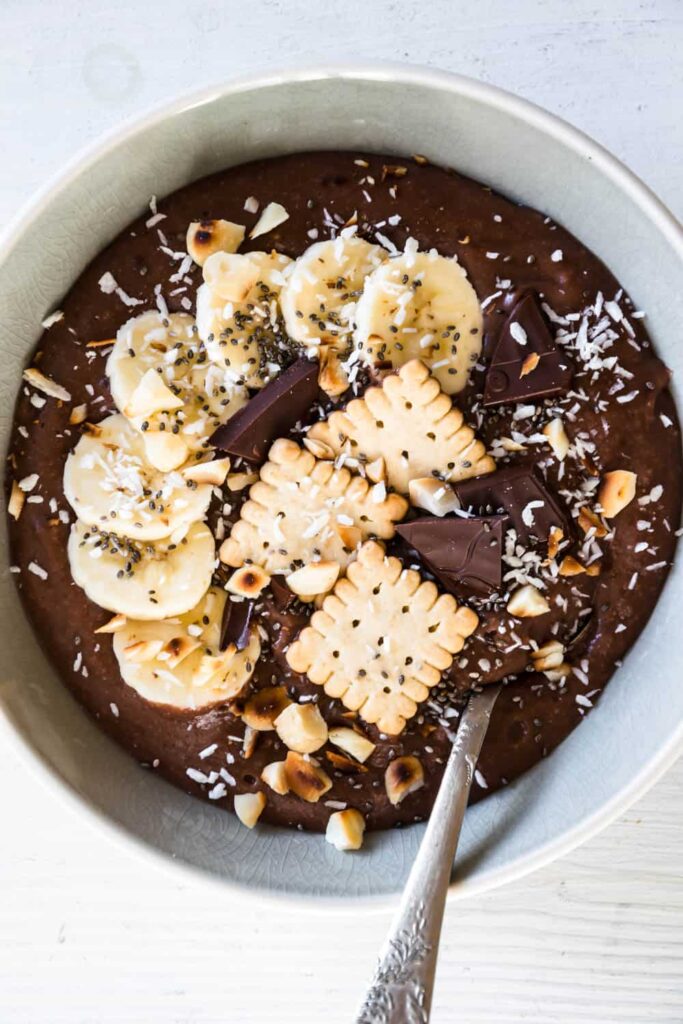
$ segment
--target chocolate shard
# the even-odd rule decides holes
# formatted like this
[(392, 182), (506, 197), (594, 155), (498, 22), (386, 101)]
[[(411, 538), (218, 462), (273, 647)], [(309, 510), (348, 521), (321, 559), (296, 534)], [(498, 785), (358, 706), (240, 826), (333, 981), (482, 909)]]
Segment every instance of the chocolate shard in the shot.
[(487, 372), (484, 390), (483, 404), (488, 407), (547, 397), (566, 392), (569, 388), (573, 375), (572, 362), (568, 354), (557, 346), (543, 316), (535, 295), (527, 291), (515, 305), (504, 324)]
[(481, 514), (507, 513), (520, 541), (524, 543), (534, 538), (546, 543), (552, 525), (561, 529), (567, 539), (573, 534), (571, 517), (557, 496), (552, 494), (540, 473), (532, 464), (506, 467), (487, 475), (452, 484), (463, 509)]
[(273, 441), (288, 434), (291, 428), (300, 420), (304, 418), (319, 395), (318, 382), (319, 365), (316, 361), (299, 359), (260, 391), (241, 409), (215, 431), (211, 439), (211, 444), (222, 451), (254, 463), (263, 462)]
[(233, 601), (228, 597), (224, 607), (220, 633), (219, 650), (224, 651), (230, 644), (234, 644), (238, 651), (245, 649), (248, 643), (255, 602), (249, 600)]
[(467, 518), (455, 515), (443, 517), (422, 517), (397, 526), (397, 532), (418, 554), (425, 564), (443, 584), (449, 590), (457, 592), (467, 590), (479, 596), (486, 596), (501, 589), (503, 532), (508, 516), (474, 516)]
[(293, 592), (287, 585), (283, 576), (275, 574), (271, 578), (269, 586), (272, 594), (275, 607), (279, 611), (286, 611), (294, 602), (296, 598)]

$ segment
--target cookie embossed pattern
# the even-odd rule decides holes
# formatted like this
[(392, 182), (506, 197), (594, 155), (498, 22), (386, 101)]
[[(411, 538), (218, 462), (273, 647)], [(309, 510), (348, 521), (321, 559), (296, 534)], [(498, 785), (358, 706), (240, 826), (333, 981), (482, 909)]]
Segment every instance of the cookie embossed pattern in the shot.
[(425, 160), (326, 152), (302, 154), (244, 165), (195, 183), (157, 203), (94, 261), (48, 321), (17, 405), (9, 473), (12, 556), (24, 602), (67, 686), (136, 759), (195, 795), (234, 812), (247, 828), (261, 821), (324, 832), (338, 850), (358, 850), (367, 831), (427, 818), (464, 708), (472, 690), (505, 680), (475, 777), (476, 799), (506, 784), (549, 753), (582, 720), (647, 620), (672, 561), (681, 499), (678, 427), (666, 369), (652, 352), (643, 317), (599, 259), (550, 219)]

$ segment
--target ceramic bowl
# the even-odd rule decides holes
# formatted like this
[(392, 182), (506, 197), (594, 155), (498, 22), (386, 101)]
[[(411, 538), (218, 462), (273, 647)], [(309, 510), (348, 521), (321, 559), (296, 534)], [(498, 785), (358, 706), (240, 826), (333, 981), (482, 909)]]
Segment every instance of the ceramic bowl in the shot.
[[(683, 233), (669, 213), (633, 175), (586, 136), (529, 103), (472, 80), (406, 65), (374, 65), (288, 71), (256, 79), (232, 82), (180, 100), (121, 129), (81, 157), (21, 215), (0, 252), (0, 352), (2, 363), (2, 445), (5, 449), (22, 368), (41, 331), (40, 324), (93, 256), (146, 206), (152, 194), (162, 196), (203, 175), (250, 159), (315, 148), (358, 148), (405, 155), (418, 152), (486, 182), (511, 197), (542, 209), (573, 232), (607, 263), (643, 310), (659, 352), (673, 370), (676, 392), (683, 382), (683, 306), (671, 300), (683, 290)], [(100, 732), (60, 683), (43, 656), (24, 617), (8, 569), (3, 514), (0, 589), (0, 734), (15, 737), (52, 792), (64, 794), (79, 814), (133, 847), (214, 876), (220, 882), (277, 894), (379, 902), (402, 886), (423, 832), (422, 826), (370, 835), (360, 855), (340, 856), (320, 837), (261, 826), (249, 833), (229, 814), (190, 797), (141, 768)], [(683, 598), (683, 559), (678, 560), (650, 623), (594, 710), (553, 755), (507, 788), (467, 811), (453, 887), (456, 896), (494, 887), (559, 856), (607, 824), (650, 786), (683, 747), (683, 660), (677, 644)]]

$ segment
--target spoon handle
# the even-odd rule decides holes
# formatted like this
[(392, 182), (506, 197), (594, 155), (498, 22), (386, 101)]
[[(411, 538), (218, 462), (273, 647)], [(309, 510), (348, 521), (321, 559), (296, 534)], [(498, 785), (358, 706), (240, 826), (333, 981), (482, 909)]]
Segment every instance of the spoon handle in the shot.
[(355, 1024), (427, 1024), (429, 1018), (439, 941), (446, 897), (450, 882), (454, 858), (476, 765), (492, 712), (501, 687), (490, 686), (471, 697), (462, 717), (424, 837), (410, 873), (398, 911), (385, 941), (374, 977)]

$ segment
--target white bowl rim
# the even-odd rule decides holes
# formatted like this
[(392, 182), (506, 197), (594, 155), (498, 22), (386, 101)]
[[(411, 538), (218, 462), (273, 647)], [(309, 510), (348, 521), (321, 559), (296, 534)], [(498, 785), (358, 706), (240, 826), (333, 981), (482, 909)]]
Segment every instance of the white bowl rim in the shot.
[[(450, 91), (486, 103), (523, 120), (587, 158), (644, 212), (683, 260), (683, 227), (660, 199), (639, 178), (605, 148), (568, 122), (531, 102), (500, 88), (459, 74), (410, 63), (391, 61), (342, 61), (325, 64), (286, 65), (263, 75), (257, 74), (235, 77), (192, 91), (130, 117), (84, 147), (27, 200), (0, 235), (0, 264), (11, 254), (16, 238), (72, 180), (126, 139), (166, 119), (229, 94), (262, 89), (281, 84), (334, 78), (379, 81), (398, 81)], [(244, 885), (173, 858), (132, 833), (75, 791), (31, 745), (0, 704), (0, 740), (9, 740), (36, 777), (78, 815), (93, 824), (98, 819), (105, 832), (123, 848), (178, 875), (177, 867), (197, 880), (235, 896), (251, 896), (278, 906), (295, 901), (300, 909), (357, 912), (359, 905), (380, 912), (397, 902), (397, 894), (333, 897), (280, 891)], [(595, 812), (540, 847), (478, 877), (454, 881), (449, 891), (449, 901), (480, 894), (521, 878), (563, 856), (607, 827), (650, 789), (683, 753), (683, 721), (667, 742), (620, 792)]]

